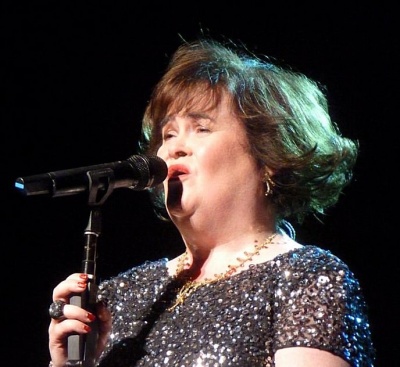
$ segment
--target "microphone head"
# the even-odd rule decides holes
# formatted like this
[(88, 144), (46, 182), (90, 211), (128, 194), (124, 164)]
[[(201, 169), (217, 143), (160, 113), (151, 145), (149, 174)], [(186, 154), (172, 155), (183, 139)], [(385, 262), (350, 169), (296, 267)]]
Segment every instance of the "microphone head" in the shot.
[(168, 168), (166, 162), (158, 156), (150, 155), (146, 155), (140, 154), (129, 157), (127, 161), (132, 163), (134, 167), (138, 169), (139, 173), (138, 179), (134, 186), (129, 187), (134, 190), (142, 190), (146, 189), (151, 188), (160, 184), (164, 181), (167, 176), (168, 172)]

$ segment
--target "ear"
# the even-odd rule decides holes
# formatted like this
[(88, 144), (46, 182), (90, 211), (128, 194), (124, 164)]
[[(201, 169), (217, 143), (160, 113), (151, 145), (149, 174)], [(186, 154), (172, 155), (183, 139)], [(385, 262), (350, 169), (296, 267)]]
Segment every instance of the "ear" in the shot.
[(260, 177), (261, 181), (265, 182), (271, 180), (271, 179), (274, 175), (275, 171), (274, 170), (267, 166), (263, 166), (260, 170)]
[(264, 195), (267, 197), (271, 195), (273, 195), (273, 189), (275, 185), (275, 184), (271, 177), (274, 171), (265, 166), (263, 170), (263, 176), (262, 181), (265, 185), (265, 190)]

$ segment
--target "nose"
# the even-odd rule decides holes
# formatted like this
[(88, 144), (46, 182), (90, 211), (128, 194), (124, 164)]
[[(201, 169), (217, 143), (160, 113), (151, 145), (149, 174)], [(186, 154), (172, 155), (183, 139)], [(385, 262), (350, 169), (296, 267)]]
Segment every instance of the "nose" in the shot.
[(177, 158), (185, 156), (189, 154), (190, 154), (190, 149), (186, 135), (182, 133), (183, 134), (179, 134), (169, 141), (168, 152), (169, 156), (173, 158)]

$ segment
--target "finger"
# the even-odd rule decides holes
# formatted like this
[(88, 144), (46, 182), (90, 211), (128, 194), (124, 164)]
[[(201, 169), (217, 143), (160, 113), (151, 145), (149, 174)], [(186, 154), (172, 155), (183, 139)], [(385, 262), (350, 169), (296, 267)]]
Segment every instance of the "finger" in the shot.
[(66, 320), (59, 322), (53, 319), (50, 324), (48, 329), (49, 339), (49, 348), (51, 359), (55, 365), (65, 366), (68, 358), (68, 337), (71, 335), (83, 335), (88, 334), (91, 330), (90, 326), (78, 320), (66, 319)]
[(59, 348), (66, 346), (66, 338), (70, 335), (82, 334), (86, 334), (91, 331), (91, 327), (83, 322), (78, 320), (70, 319), (66, 319), (61, 322), (55, 320), (51, 320), (48, 330), (49, 336), (49, 342), (51, 346)]
[(57, 300), (50, 305), (49, 310), (49, 314), (52, 319), (56, 321), (61, 322), (66, 319), (74, 319), (79, 320), (86, 323), (94, 321), (97, 317), (92, 313), (87, 311), (79, 306), (68, 304), (61, 300)]
[(53, 290), (53, 301), (58, 300), (62, 300), (68, 303), (70, 297), (72, 293), (81, 293), (86, 289), (88, 280), (88, 275), (84, 273), (76, 273), (71, 275), (57, 285)]
[(96, 318), (96, 316), (92, 313), (78, 306), (73, 305), (69, 304), (64, 305), (63, 313), (65, 318), (67, 319), (71, 319), (78, 320), (82, 322), (87, 323), (93, 322)]

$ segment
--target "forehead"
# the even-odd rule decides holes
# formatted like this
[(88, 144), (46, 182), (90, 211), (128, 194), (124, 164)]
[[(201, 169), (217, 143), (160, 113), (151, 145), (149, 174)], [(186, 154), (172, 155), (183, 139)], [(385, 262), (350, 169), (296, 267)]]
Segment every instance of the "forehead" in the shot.
[(167, 114), (176, 114), (180, 113), (184, 111), (191, 111), (195, 110), (208, 111), (213, 109), (219, 104), (221, 99), (220, 94), (215, 93), (211, 90), (202, 90), (199, 88), (194, 89), (196, 90), (192, 90), (181, 93), (174, 98), (171, 102), (168, 107)]
[(210, 89), (202, 90), (200, 87), (187, 93), (183, 93), (177, 96), (177, 98), (171, 101), (166, 110), (166, 114), (165, 118), (167, 119), (171, 116), (176, 115), (187, 115), (195, 113), (203, 113), (212, 117), (218, 114), (221, 109), (226, 109), (231, 110), (232, 104), (232, 100), (226, 91), (219, 89), (218, 90)]

